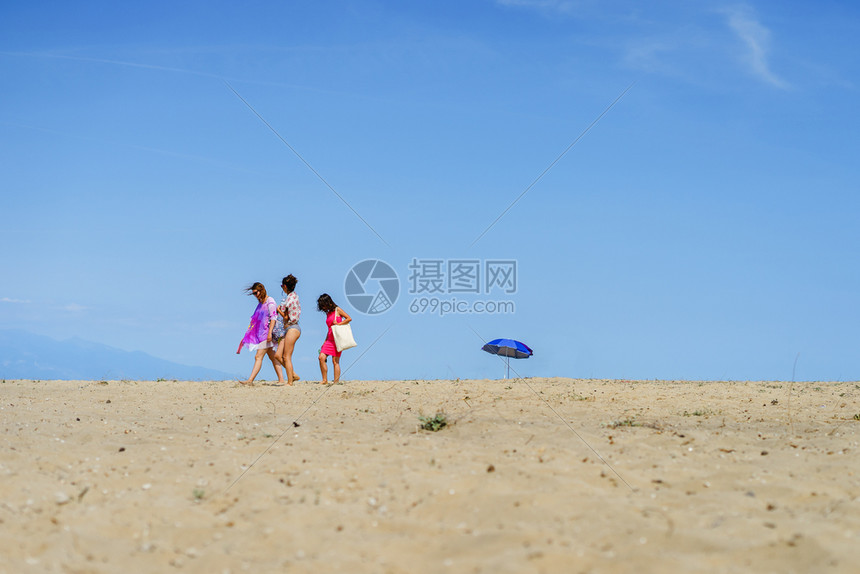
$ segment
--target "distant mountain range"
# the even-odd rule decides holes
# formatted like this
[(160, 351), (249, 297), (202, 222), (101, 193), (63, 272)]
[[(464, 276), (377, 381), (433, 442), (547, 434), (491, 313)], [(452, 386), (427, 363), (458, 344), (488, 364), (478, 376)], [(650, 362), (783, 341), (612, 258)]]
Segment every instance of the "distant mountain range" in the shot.
[(0, 379), (72, 380), (156, 380), (160, 378), (183, 380), (221, 380), (234, 379), (236, 375), (212, 369), (184, 365), (157, 358), (142, 352), (131, 352), (76, 338), (60, 341), (18, 330), (0, 330)]

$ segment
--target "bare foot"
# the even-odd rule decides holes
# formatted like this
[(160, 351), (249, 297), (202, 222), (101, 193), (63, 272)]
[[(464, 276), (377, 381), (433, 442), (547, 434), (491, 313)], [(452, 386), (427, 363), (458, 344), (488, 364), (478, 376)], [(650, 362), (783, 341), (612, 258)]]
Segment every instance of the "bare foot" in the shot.
[(250, 386), (254, 386), (254, 383), (251, 381), (238, 381), (241, 385)]
[(296, 374), (294, 374), (292, 379), (294, 382), (297, 381), (301, 380), (300, 376)]

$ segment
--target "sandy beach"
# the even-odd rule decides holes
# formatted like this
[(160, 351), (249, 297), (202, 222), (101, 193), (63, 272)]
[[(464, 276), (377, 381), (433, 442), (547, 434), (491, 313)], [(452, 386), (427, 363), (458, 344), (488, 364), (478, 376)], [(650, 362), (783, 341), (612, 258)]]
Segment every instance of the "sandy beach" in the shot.
[[(300, 380), (294, 387), (260, 384), (250, 389), (234, 382), (4, 381), (0, 386), (0, 412), (3, 430), (0, 469), (0, 572), (354, 572), (365, 573), (466, 572), (857, 572), (860, 564), (860, 449), (860, 382), (710, 382), (549, 379), (441, 381), (349, 381), (327, 387)], [(432, 418), (443, 412), (447, 425), (435, 432), (421, 429), (419, 417)]]

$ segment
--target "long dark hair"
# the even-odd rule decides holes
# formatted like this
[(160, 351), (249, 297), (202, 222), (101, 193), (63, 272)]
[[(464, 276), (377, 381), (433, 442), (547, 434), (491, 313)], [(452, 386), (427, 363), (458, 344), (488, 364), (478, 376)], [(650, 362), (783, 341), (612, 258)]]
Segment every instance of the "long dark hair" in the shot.
[(262, 291), (262, 297), (264, 300), (268, 297), (267, 292), (265, 287), (262, 283), (258, 282), (254, 282), (252, 285), (244, 289), (247, 295), (252, 295), (256, 297), (256, 291)]
[(286, 289), (288, 294), (294, 291), (297, 283), (297, 278), (291, 274), (290, 274), (282, 279), (282, 284)]
[(317, 302), (318, 310), (327, 314), (328, 314), (336, 310), (337, 307), (330, 296), (326, 292), (319, 297)]

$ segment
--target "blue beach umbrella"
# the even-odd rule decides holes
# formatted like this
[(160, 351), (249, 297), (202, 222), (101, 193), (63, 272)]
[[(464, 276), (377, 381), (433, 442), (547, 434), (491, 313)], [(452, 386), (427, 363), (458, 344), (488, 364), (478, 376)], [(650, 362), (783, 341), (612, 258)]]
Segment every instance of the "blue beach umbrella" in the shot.
[(506, 363), (506, 374), (505, 378), (508, 378), (510, 369), (508, 360), (512, 357), (516, 359), (528, 358), (533, 355), (533, 350), (525, 344), (519, 341), (511, 339), (501, 338), (490, 341), (482, 347), (482, 350), (489, 353), (505, 357)]

